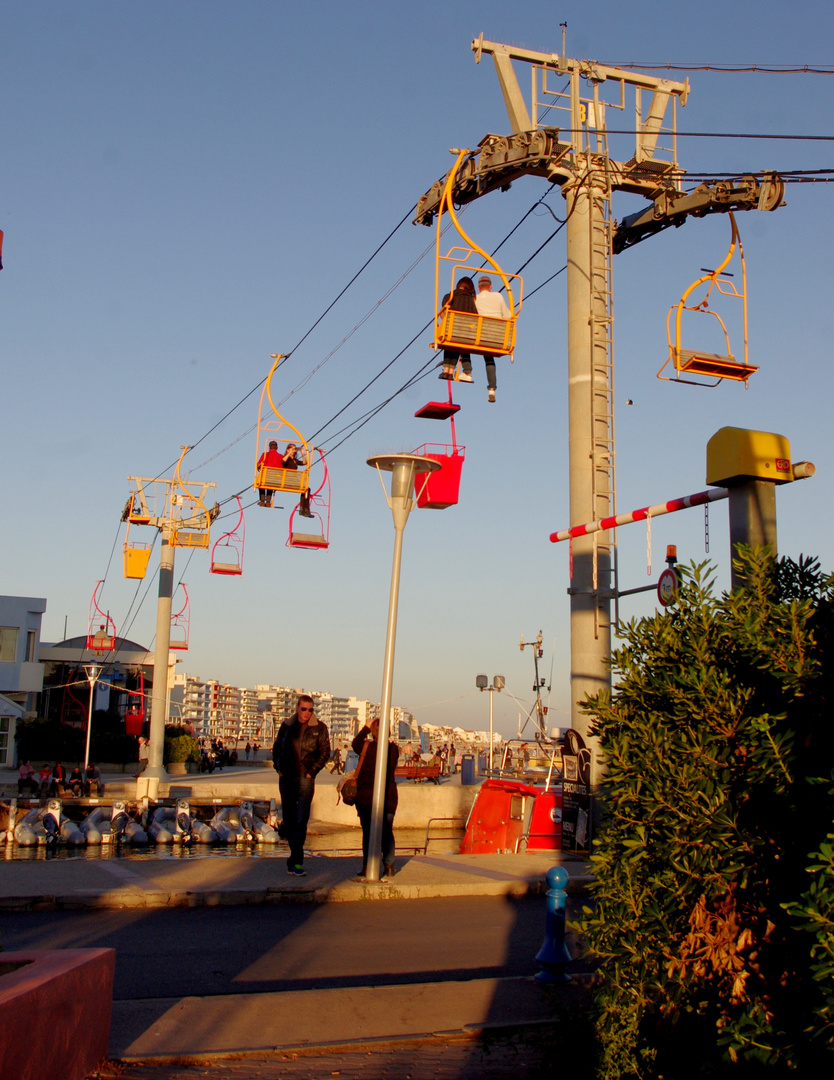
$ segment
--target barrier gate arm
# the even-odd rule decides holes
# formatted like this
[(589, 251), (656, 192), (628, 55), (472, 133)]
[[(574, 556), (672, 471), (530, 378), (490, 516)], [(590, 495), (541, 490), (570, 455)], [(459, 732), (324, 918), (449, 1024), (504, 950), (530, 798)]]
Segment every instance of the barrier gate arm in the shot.
[(549, 539), (553, 543), (610, 529), (623, 525), (659, 516), (695, 506), (702, 505), (728, 498), (730, 493), (728, 488), (716, 487), (684, 497), (642, 508), (626, 513), (610, 517), (551, 533)]

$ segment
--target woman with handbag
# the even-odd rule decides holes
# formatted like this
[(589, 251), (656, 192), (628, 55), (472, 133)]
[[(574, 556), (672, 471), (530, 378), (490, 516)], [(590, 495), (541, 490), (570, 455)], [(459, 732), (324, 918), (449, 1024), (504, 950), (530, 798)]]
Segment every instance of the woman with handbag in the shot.
[[(362, 728), (352, 742), (352, 750), (361, 756), (356, 771), (356, 794), (355, 805), (362, 829), (363, 841), (363, 864), (358, 879), (364, 880), (367, 865), (370, 834), (374, 779), (378, 744), (379, 721), (375, 719), (370, 725)], [(389, 741), (381, 841), (382, 869), (381, 880), (389, 879), (394, 876), (395, 847), (393, 823), (398, 803), (398, 796), (395, 778), (395, 772), (399, 755), (399, 748), (396, 743)]]

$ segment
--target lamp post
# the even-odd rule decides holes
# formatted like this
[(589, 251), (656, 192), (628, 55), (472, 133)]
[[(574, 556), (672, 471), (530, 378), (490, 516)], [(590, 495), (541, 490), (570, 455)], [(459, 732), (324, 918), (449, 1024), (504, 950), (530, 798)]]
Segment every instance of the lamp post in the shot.
[(83, 666), (90, 686), (90, 695), (88, 711), (88, 720), (86, 736), (85, 754), (83, 765), (85, 772), (89, 761), (90, 751), (91, 729), (94, 694), (95, 687), (102, 669), (99, 665), (92, 664)]
[[(368, 882), (379, 882), (382, 826), (382, 816), (385, 811), (385, 797), (395, 641), (396, 636), (398, 598), (404, 527), (416, 500), (414, 496), (415, 475), (424, 475), (427, 483), (429, 474), (440, 468), (440, 463), (431, 459), (411, 454), (391, 454), (369, 458), (367, 464), (377, 469), (394, 522), (395, 540), (390, 590), (380, 714), (366, 874)], [(382, 471), (392, 473), (390, 497), (386, 492)]]
[(490, 737), (488, 770), (491, 774), (493, 770), (493, 702), (492, 693), (496, 691), (500, 692), (505, 687), (505, 678), (501, 675), (494, 675), (491, 687), (487, 675), (476, 675), (476, 686), (482, 693), (485, 689), (490, 694), (489, 701), (489, 739)]

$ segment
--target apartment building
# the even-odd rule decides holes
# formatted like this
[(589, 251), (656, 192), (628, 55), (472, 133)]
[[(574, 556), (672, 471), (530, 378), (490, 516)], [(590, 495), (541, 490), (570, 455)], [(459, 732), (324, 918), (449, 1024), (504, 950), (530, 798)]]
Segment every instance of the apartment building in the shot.
[[(352, 739), (363, 726), (379, 715), (379, 705), (354, 697), (339, 697), (326, 691), (307, 691), (301, 688), (257, 684), (254, 688), (235, 687), (210, 680), (204, 682), (198, 676), (176, 673), (171, 697), (173, 712), (181, 710), (182, 722), (193, 724), (198, 737), (234, 742), (258, 742), (265, 747), (273, 741), (282, 722), (294, 714), (299, 695), (309, 693), (314, 702), (316, 714), (328, 727), (331, 737), (342, 742)], [(392, 707), (392, 735), (408, 739), (416, 728), (413, 714), (399, 707)], [(178, 713), (173, 719), (176, 723), (180, 718)]]

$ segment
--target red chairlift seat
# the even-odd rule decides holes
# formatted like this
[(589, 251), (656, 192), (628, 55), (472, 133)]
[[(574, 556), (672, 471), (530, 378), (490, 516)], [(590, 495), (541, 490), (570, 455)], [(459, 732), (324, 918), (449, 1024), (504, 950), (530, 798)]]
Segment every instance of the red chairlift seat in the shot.
[(415, 450), (415, 454), (438, 462), (440, 469), (431, 473), (417, 472), (415, 476), (415, 491), (418, 508), (442, 509), (457, 504), (465, 447), (457, 445), (456, 440), (454, 417), (461, 407), (452, 401), (452, 380), (447, 381), (448, 402), (430, 401), (415, 413), (415, 417), (431, 419), (449, 419), (451, 430), (451, 444), (425, 444)]
[(98, 607), (97, 598), (104, 582), (101, 580), (96, 583), (90, 605), (88, 619), (88, 630), (86, 640), (86, 648), (97, 653), (106, 653), (115, 648), (116, 640), (116, 629), (112, 618)]
[(185, 598), (183, 606), (176, 614), (172, 614), (169, 638), (169, 650), (188, 650), (190, 623), (190, 603), (185, 583), (181, 583)]
[(238, 576), (242, 574), (242, 563), (245, 535), (245, 527), (243, 510), (240, 498), (236, 496), (239, 514), (238, 519), (234, 527), (218, 539), (212, 548), (210, 566), (211, 573), (233, 576)]
[[(299, 526), (295, 524), (296, 514), (302, 517), (300, 512), (303, 500), (292, 509), (289, 521), (289, 532), (287, 547), (311, 550), (326, 550), (329, 546), (330, 492), (329, 476), (324, 453), (318, 448), (314, 448), (323, 469), (323, 477), (318, 487), (309, 493), (306, 500), (308, 511), (303, 517), (309, 521), (318, 523), (317, 532), (295, 531)], [(316, 528), (311, 524), (310, 528)]]

